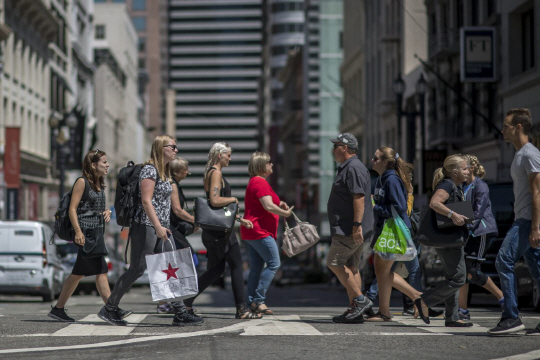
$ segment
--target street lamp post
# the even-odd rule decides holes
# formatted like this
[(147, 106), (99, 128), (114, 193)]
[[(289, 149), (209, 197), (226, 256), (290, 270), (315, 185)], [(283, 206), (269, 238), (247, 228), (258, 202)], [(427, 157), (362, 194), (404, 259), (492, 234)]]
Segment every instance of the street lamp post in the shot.
[[(72, 110), (71, 112), (64, 114), (63, 118), (61, 121), (57, 118), (53, 116), (49, 119), (49, 124), (52, 129), (54, 129), (53, 144), (53, 150), (58, 160), (60, 186), (59, 187), (59, 197), (63, 197), (64, 191), (65, 174), (66, 156), (73, 156), (73, 137), (71, 133), (77, 126), (78, 120)], [(69, 138), (66, 139), (65, 133), (62, 130), (63, 125), (67, 125), (70, 130)]]
[[(424, 166), (423, 162), (424, 153), (426, 149), (426, 145), (425, 138), (426, 134), (425, 129), (425, 95), (427, 91), (427, 85), (422, 73), (416, 83), (415, 89), (418, 112), (415, 107), (415, 109), (411, 111), (402, 108), (403, 99), (403, 95), (405, 92), (406, 86), (400, 74), (393, 84), (396, 101), (398, 133), (398, 150), (401, 146), (402, 141), (401, 132), (401, 117), (406, 116), (409, 120), (409, 126), (411, 126), (415, 129), (416, 117), (420, 117), (421, 135), (421, 153), (419, 161), (422, 168), (420, 174), (423, 174)], [(415, 152), (414, 142), (410, 141), (413, 139), (408, 139), (411, 145), (408, 150), (408, 156)], [(420, 175), (421, 183), (420, 190), (423, 186), (423, 177)]]

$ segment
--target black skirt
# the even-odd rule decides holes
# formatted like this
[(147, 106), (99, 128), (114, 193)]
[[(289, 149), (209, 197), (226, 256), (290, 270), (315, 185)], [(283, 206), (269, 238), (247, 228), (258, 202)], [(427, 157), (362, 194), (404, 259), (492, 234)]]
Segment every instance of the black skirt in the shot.
[(104, 274), (108, 272), (108, 267), (104, 256), (97, 257), (93, 258), (83, 258), (82, 254), (82, 250), (79, 248), (76, 261), (73, 268), (72, 273), (74, 275), (85, 276), (89, 276), (101, 274)]

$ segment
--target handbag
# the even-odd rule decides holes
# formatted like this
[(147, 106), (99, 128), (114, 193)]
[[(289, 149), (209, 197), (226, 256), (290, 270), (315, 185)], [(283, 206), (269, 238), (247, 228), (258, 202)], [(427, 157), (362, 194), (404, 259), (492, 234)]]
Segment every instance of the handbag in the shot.
[(178, 250), (175, 249), (173, 239), (168, 239), (174, 249), (171, 251), (163, 252), (163, 246), (165, 241), (162, 242), (162, 252), (157, 254), (146, 255), (146, 260), (151, 292), (153, 301), (166, 300), (173, 299), (180, 300), (196, 296), (198, 293), (198, 285), (196, 272), (190, 247)]
[(315, 226), (307, 222), (303, 222), (298, 218), (294, 212), (291, 212), (297, 224), (292, 228), (290, 228), (285, 218), (285, 230), (283, 239), (282, 250), (290, 257), (296, 255), (317, 243), (320, 239), (320, 237)]
[[(471, 201), (462, 201), (446, 204), (444, 205), (450, 210), (455, 212), (468, 218), (464, 223), (468, 224), (472, 223), (474, 219), (474, 214)], [(437, 227), (441, 229), (453, 227), (456, 227), (452, 220), (447, 216), (437, 213), (436, 214)]]
[(203, 197), (197, 197), (194, 202), (195, 221), (194, 222), (195, 226), (202, 228), (204, 230), (209, 230), (231, 232), (239, 209), (238, 204), (235, 202), (229, 204), (223, 207), (215, 207), (211, 205), (209, 200)]
[(75, 244), (82, 249), (82, 258), (92, 258), (104, 256), (109, 255), (105, 244), (104, 237), (104, 227), (102, 226), (100, 227), (92, 228), (88, 228), (82, 229), (85, 239), (84, 245)]
[(422, 207), (418, 231), (418, 240), (420, 244), (427, 246), (438, 248), (458, 248), (464, 246), (468, 236), (466, 227), (452, 227), (444, 229), (438, 228), (435, 213), (435, 211), (430, 208), (428, 204)]
[(385, 220), (384, 226), (382, 230), (381, 234), (378, 238), (374, 247), (374, 251), (384, 260), (407, 261), (414, 259), (417, 255), (416, 246), (415, 248), (410, 231), (403, 220), (392, 205), (391, 209), (392, 217)]

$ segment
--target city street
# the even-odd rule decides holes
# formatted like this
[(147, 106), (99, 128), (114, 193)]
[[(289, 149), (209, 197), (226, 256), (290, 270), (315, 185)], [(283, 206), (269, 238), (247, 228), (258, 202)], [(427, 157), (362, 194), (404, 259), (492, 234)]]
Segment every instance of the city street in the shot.
[[(471, 308), (473, 327), (465, 330), (444, 328), (444, 318), (434, 318), (428, 327), (420, 320), (401, 316), (400, 297), (394, 294), (393, 302), (394, 322), (347, 325), (333, 323), (330, 317), (344, 311), (345, 290), (325, 284), (296, 286), (270, 289), (268, 303), (276, 314), (260, 320), (243, 321), (235, 319), (231, 293), (212, 286), (194, 305), (205, 320), (202, 326), (178, 328), (170, 326), (173, 316), (155, 314), (156, 305), (150, 301), (150, 293), (147, 287), (132, 289), (121, 302), (122, 308), (134, 310), (127, 327), (110, 326), (99, 319), (96, 314), (103, 304), (96, 295), (74, 296), (67, 305), (68, 314), (77, 319), (76, 323), (60, 323), (47, 317), (50, 304), (31, 297), (0, 297), (0, 359), (71, 359), (75, 358), (88, 359), (286, 359), (415, 359), (540, 359), (540, 337), (518, 335), (494, 338), (486, 334), (487, 329), (496, 324), (500, 312), (489, 296), (475, 295), (475, 307)], [(540, 320), (540, 314), (524, 310), (522, 314), (526, 328), (533, 328)]]

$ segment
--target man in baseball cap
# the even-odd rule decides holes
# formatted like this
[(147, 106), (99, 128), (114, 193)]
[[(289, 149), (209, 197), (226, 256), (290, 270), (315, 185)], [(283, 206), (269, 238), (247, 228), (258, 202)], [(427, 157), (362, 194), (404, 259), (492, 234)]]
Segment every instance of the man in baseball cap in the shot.
[(350, 307), (341, 315), (332, 317), (335, 323), (364, 323), (363, 313), (372, 306), (372, 301), (361, 293), (362, 284), (358, 268), (362, 254), (362, 249), (365, 242), (369, 243), (373, 232), (374, 217), (370, 197), (371, 193), (370, 176), (369, 171), (356, 155), (358, 148), (358, 141), (351, 133), (344, 133), (329, 141), (334, 143), (332, 153), (335, 161), (339, 164), (327, 205), (327, 210), (331, 231), (332, 240), (327, 259), (327, 265), (347, 290)]
[(358, 150), (358, 142), (356, 138), (356, 137), (349, 133), (341, 133), (343, 134), (339, 134), (337, 138), (330, 139), (330, 141), (336, 144), (337, 143), (341, 143), (345, 145), (350, 149), (354, 150)]

